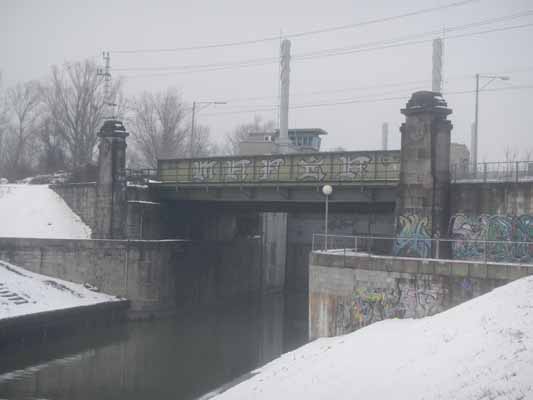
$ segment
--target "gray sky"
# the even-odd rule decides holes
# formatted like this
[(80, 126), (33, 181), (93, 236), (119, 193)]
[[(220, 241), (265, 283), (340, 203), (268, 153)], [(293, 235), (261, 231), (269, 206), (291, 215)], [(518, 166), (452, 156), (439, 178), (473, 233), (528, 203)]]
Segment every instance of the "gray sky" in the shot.
[[(118, 68), (158, 67), (228, 63), (264, 57), (278, 57), (279, 41), (234, 47), (175, 52), (123, 54), (115, 50), (174, 48), (254, 39), (349, 24), (449, 4), (454, 0), (336, 0), (328, 1), (302, 0), (282, 1), (218, 0), (175, 1), (155, 0), (83, 1), (77, 0), (53, 1), (0, 0), (0, 66), (4, 87), (19, 81), (44, 78), (52, 65), (91, 57), (99, 61), (101, 50), (110, 50), (114, 77), (119, 74)], [(291, 105), (320, 104), (351, 100), (361, 101), (353, 104), (296, 109), (290, 111), (289, 128), (320, 127), (330, 132), (323, 144), (326, 149), (341, 146), (347, 149), (379, 149), (382, 122), (390, 122), (390, 147), (399, 148), (399, 126), (404, 118), (399, 112), (413, 91), (431, 88), (431, 41), (419, 44), (301, 61), (293, 60), (291, 67)], [(277, 104), (278, 82), (278, 65), (274, 63), (257, 67), (186, 73), (162, 73), (158, 71), (120, 71), (126, 78), (125, 87), (128, 94), (174, 86), (180, 89), (186, 102), (216, 100), (229, 102), (225, 105), (210, 106), (196, 114), (200, 123), (210, 126), (213, 139), (220, 141), (236, 125), (251, 121), (256, 114), (266, 119), (277, 119), (277, 111), (230, 113), (236, 111), (269, 107)], [(531, 49), (533, 26), (478, 35), (448, 39), (445, 45), (444, 73), (445, 77), (444, 96), (454, 113), (450, 117), (453, 123), (452, 140), (469, 144), (470, 125), (474, 116), (474, 93), (456, 94), (452, 92), (473, 90), (475, 72), (511, 75), (510, 82), (492, 82), (488, 88), (495, 89), (533, 84), (533, 53)], [(533, 10), (533, 2), (529, 0), (479, 0), (462, 6), (362, 27), (291, 39), (293, 55), (403, 37)], [(479, 161), (491, 161), (503, 159), (506, 146), (521, 151), (533, 148), (533, 91), (532, 87), (525, 89), (485, 92), (480, 94)], [(448, 36), (533, 23), (533, 14), (460, 31), (449, 32)], [(251, 97), (266, 97), (254, 100), (243, 100)]]

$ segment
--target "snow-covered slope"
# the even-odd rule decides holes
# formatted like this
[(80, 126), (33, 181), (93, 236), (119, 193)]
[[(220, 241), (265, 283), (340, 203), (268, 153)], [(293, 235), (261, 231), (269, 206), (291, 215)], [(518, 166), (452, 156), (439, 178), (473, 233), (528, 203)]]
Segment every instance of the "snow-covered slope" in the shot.
[(414, 320), (389, 320), (380, 322), (344, 336), (317, 340), (293, 352), (288, 353), (253, 373), (253, 377), (217, 396), (219, 400), (240, 399), (395, 399), (463, 399), (474, 400), (491, 399), (522, 400), (533, 399), (533, 276), (514, 282), (435, 316)]
[(105, 294), (92, 291), (81, 285), (31, 272), (22, 268), (0, 261), (0, 319), (41, 312), (119, 300), (118, 298)]
[(54, 238), (89, 239), (92, 231), (68, 206), (61, 197), (46, 185), (8, 185), (0, 185), (0, 237)]

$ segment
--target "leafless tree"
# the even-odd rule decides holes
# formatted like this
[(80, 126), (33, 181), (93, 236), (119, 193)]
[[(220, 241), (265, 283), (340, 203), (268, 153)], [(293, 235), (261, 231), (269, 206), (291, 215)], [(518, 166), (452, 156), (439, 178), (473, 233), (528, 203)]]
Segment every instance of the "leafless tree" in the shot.
[[(165, 158), (174, 158), (184, 156), (187, 150), (187, 134), (189, 130), (185, 123), (186, 108), (177, 89), (171, 88), (165, 91), (154, 94), (146, 92), (134, 99), (130, 107), (131, 115), (128, 119), (128, 128), (132, 135), (135, 150), (139, 155), (144, 166), (156, 168), (158, 159)], [(199, 130), (197, 127), (196, 134), (200, 138)]]
[[(97, 65), (93, 62), (85, 59), (85, 61), (66, 64), (63, 68), (53, 67), (51, 76), (43, 91), (46, 104), (51, 118), (67, 148), (70, 159), (70, 165), (74, 168), (88, 164), (93, 160), (94, 150), (97, 139), (96, 134), (101, 125), (105, 116), (104, 93), (103, 89), (104, 83), (103, 78), (97, 74)], [(114, 101), (120, 92), (121, 83), (118, 79), (111, 87), (110, 100)]]
[(253, 132), (270, 132), (274, 131), (275, 127), (275, 121), (267, 121), (263, 122), (260, 116), (255, 116), (253, 122), (249, 123), (242, 124), (238, 126), (230, 133), (226, 135), (226, 142), (223, 151), (225, 154), (232, 155), (238, 154), (239, 150), (239, 143), (246, 138), (249, 134)]
[(39, 84), (33, 81), (32, 82), (20, 83), (6, 90), (4, 108), (1, 112), (0, 118), (3, 119), (1, 139), (3, 167), (4, 173), (11, 178), (18, 178), (27, 173), (35, 159), (37, 148), (35, 139), (40, 118), (42, 117), (42, 104), (40, 95)]

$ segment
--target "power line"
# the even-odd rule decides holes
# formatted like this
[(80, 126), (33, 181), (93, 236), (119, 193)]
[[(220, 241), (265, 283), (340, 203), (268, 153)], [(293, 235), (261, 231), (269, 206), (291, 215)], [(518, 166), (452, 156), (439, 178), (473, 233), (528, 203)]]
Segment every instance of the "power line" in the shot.
[[(285, 38), (294, 38), (314, 35), (361, 27), (416, 16), (461, 6), (481, 0), (462, 0), (440, 6), (422, 9), (386, 17), (372, 19), (356, 23), (305, 31), (284, 35)], [(275, 41), (279, 41), (279, 34), (256, 39), (210, 44), (185, 47), (165, 48), (140, 49), (122, 50), (114, 50), (113, 53), (118, 54), (153, 53), (176, 52), (200, 50), (216, 48), (232, 47), (246, 45)]]
[[(177, 74), (200, 72), (208, 72), (268, 65), (279, 62), (277, 58), (271, 58), (262, 58), (246, 60), (230, 63), (220, 63), (197, 65), (191, 65), (168, 67), (143, 67), (121, 68), (114, 69), (119, 71), (140, 70), (160, 70), (167, 71), (162, 73), (149, 74), (125, 75), (126, 78), (165, 76)], [(421, 44), (433, 41), (433, 38), (410, 41), (398, 42), (397, 40), (386, 44), (372, 47), (368, 47), (363, 44), (349, 48), (322, 50), (322, 53), (314, 52), (310, 54), (295, 55), (292, 60), (296, 62), (320, 58), (359, 53), (363, 53), (392, 48)], [(533, 22), (524, 24), (495, 28), (479, 31), (453, 35), (448, 36), (446, 40), (467, 37), (530, 27), (533, 26)], [(428, 35), (426, 33), (419, 35)]]
[[(290, 106), (290, 109), (296, 110), (301, 109), (315, 108), (336, 106), (353, 104), (368, 103), (372, 103), (397, 100), (406, 100), (406, 96), (396, 96), (392, 97), (386, 97), (371, 99), (365, 99), (357, 98), (344, 101), (330, 102), (326, 102), (302, 105), (296, 105)], [(202, 114), (205, 116), (212, 116), (236, 114), (253, 113), (257, 112), (272, 111), (276, 111), (276, 105), (272, 106), (252, 109), (230, 111), (224, 112)], [(533, 89), (533, 84), (529, 84), (525, 85), (518, 85), (509, 87), (485, 89), (483, 92), (490, 92), (511, 91), (518, 90)], [(475, 93), (475, 90), (464, 90), (462, 91), (449, 91), (442, 94), (447, 95), (459, 95)]]

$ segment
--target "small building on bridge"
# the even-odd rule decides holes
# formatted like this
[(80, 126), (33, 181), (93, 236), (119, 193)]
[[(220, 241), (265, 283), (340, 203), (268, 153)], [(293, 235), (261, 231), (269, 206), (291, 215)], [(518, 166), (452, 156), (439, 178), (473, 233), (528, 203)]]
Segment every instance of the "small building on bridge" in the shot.
[[(276, 154), (280, 152), (278, 142), (280, 131), (276, 130), (272, 132), (251, 132), (246, 139), (239, 143), (239, 155), (255, 155)], [(321, 139), (321, 135), (327, 135), (326, 131), (320, 128), (300, 128), (296, 129), (288, 129), (289, 140), (291, 141), (291, 151), (297, 153), (312, 153), (320, 151)]]

